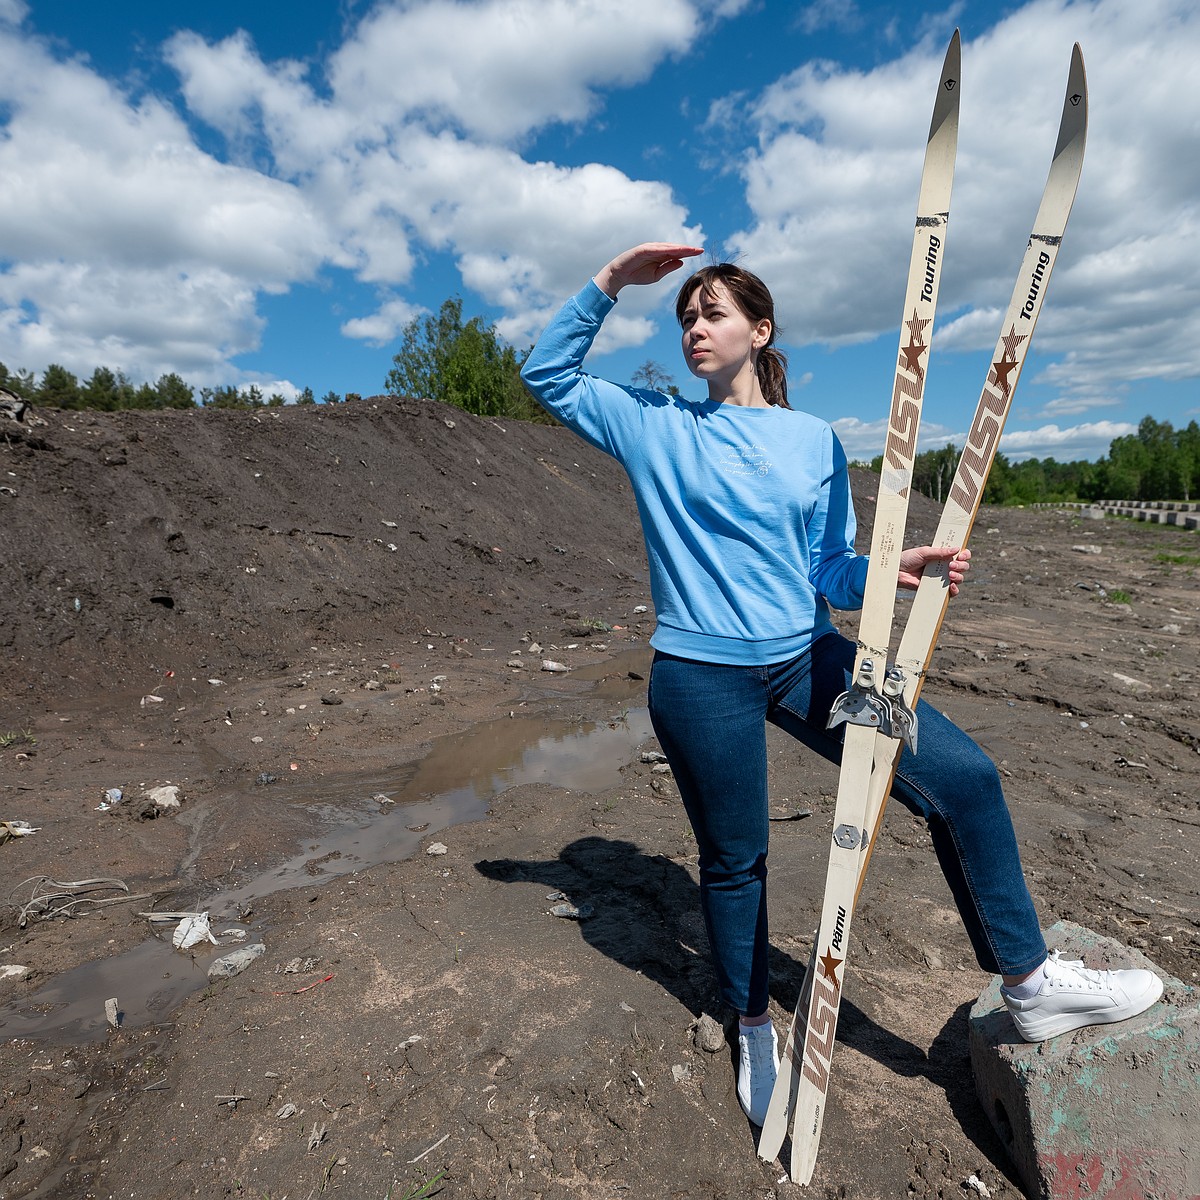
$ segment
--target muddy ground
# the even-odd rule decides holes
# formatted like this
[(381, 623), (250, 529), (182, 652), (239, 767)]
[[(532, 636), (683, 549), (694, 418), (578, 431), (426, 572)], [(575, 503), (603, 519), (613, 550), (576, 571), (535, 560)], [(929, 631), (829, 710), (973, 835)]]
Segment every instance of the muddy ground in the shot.
[[(644, 694), (653, 619), (632, 500), (618, 468), (563, 430), (484, 421), (430, 402), (376, 398), (328, 409), (140, 414), (43, 413), (0, 427), (0, 525), (6, 586), (0, 592), (0, 820), (29, 822), (38, 832), (0, 843), (0, 965), (28, 971), (0, 982), (0, 1198), (414, 1196), (429, 1179), (442, 1197), (795, 1197), (780, 1165), (762, 1163), (733, 1093), (732, 1051), (698, 1049), (692, 1025), (705, 1012), (721, 1019), (697, 909), (695, 847), (669, 776), (654, 772)], [(1186, 983), (1198, 979), (1196, 844), (1200, 682), (1195, 533), (1059, 511), (984, 510), (974, 533), (974, 571), (947, 619), (927, 696), (974, 734), (1002, 767), (1034, 895), (1048, 923), (1064, 917), (1137, 947)], [(983, 984), (920, 825), (891, 807), (855, 926), (832, 1096), (812, 1196), (856, 1198), (962, 1196), (973, 1173), (999, 1198), (1022, 1193), (973, 1093), (965, 1016)], [(835, 778), (826, 765), (773, 735), (772, 1009), (785, 1026), (797, 996), (819, 902)], [(150, 911), (208, 910), (221, 945), (176, 952)], [(246, 943), (266, 949), (235, 979), (209, 982), (209, 963)], [(168, 782), (181, 788), (181, 808), (161, 811), (144, 793)], [(919, 500), (911, 520), (928, 538), (937, 508)], [(870, 475), (858, 475), (858, 499), (869, 521)], [(581, 921), (550, 914), (561, 903), (592, 913)]]

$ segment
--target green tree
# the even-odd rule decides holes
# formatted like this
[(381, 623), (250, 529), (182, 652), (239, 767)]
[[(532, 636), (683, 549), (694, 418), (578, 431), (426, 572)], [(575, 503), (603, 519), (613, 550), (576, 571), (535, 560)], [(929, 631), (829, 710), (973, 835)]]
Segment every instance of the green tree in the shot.
[(162, 375), (155, 384), (157, 399), (156, 407), (185, 409), (195, 407), (194, 389), (177, 374), (173, 372)]
[(311, 387), (306, 386), (298, 395), (296, 401), (296, 405), (315, 405), (316, 401), (313, 391)]
[(27, 400), (36, 398), (37, 386), (32, 372), (25, 370), (20, 370), (15, 373), (10, 372), (4, 363), (0, 362), (0, 386)]
[(520, 383), (521, 357), (499, 337), (494, 327), (477, 316), (463, 323), (463, 302), (458, 296), (445, 300), (437, 314), (412, 320), (403, 329), (400, 349), (393, 359), (394, 365), (384, 384), (389, 393), (443, 401), (479, 415), (548, 420)]
[(114, 411), (122, 407), (122, 392), (120, 381), (113, 371), (106, 367), (97, 366), (89, 379), (84, 382), (81, 389), (81, 407), (106, 411)]
[(334, 404), (338, 404), (342, 402), (340, 394), (334, 391), (330, 390), (322, 397), (322, 403), (327, 405)]
[(37, 391), (36, 400), (38, 404), (68, 409), (76, 409), (81, 407), (81, 391), (77, 377), (59, 364), (53, 363), (46, 368)]

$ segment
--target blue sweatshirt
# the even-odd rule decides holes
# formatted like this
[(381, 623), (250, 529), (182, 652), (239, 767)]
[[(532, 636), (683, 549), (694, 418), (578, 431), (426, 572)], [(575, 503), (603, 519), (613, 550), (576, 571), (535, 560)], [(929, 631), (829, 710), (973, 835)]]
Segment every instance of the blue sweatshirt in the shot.
[(522, 369), (522, 379), (541, 405), (591, 444), (616, 458), (627, 471), (637, 503), (647, 550), (657, 627), (650, 643), (659, 650), (685, 658), (726, 664), (763, 665), (791, 658), (833, 629), (826, 600), (839, 609), (861, 608), (868, 560), (853, 551), (855, 524), (844, 452), (829, 425), (813, 416), (781, 407), (755, 408), (711, 401), (695, 402), (653, 391), (620, 386), (583, 373), (582, 363), (604, 319), (615, 303), (592, 282), (564, 305), (533, 348)]

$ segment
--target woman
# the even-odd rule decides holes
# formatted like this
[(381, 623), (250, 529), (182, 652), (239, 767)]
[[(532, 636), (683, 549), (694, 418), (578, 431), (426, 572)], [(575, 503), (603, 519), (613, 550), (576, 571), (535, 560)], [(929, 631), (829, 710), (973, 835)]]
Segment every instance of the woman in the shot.
[[(849, 686), (855, 647), (833, 629), (827, 605), (854, 610), (862, 605), (868, 559), (853, 552), (855, 525), (844, 453), (827, 423), (791, 409), (786, 399), (786, 359), (774, 346), (776, 331), (771, 294), (757, 277), (729, 263), (704, 267), (684, 283), (676, 303), (687, 367), (709, 390), (703, 403), (608, 383), (582, 373), (583, 358), (624, 286), (657, 283), (700, 248), (649, 242), (615, 257), (560, 311), (525, 361), (523, 380), (546, 410), (625, 466), (636, 496), (647, 548), (657, 620), (648, 697), (653, 726), (673, 771), (699, 846), (701, 900), (722, 998), (739, 1014), (738, 1098), (750, 1121), (762, 1125), (778, 1068), (777, 1038), (768, 1013), (766, 882), (768, 823), (765, 721), (770, 721), (833, 762), (840, 759), (840, 732), (825, 729), (833, 699)], [(1089, 1024), (1121, 1020), (1147, 1009), (1162, 993), (1161, 981), (1149, 971), (1092, 971), (1048, 954), (1027, 888), (997, 770), (975, 743), (932, 706), (919, 704), (920, 755), (902, 754), (891, 794), (928, 823), (935, 850), (982, 969), (1003, 976), (1002, 992), (1020, 1034), (1034, 1042)], [(900, 556), (900, 587), (915, 589), (927, 564), (945, 561), (952, 597), (969, 569), (970, 550), (922, 546)]]

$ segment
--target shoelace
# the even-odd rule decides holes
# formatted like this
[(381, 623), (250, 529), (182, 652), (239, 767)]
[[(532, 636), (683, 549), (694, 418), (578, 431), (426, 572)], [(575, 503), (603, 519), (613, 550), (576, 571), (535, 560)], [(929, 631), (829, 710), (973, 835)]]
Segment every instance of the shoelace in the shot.
[[(1083, 960), (1070, 960), (1062, 959), (1059, 950), (1054, 950), (1050, 957), (1056, 968), (1060, 968), (1077, 975), (1088, 984), (1091, 990), (1108, 990), (1105, 984), (1103, 972), (1085, 967)], [(1056, 977), (1050, 981), (1053, 986), (1063, 986), (1067, 982)]]

